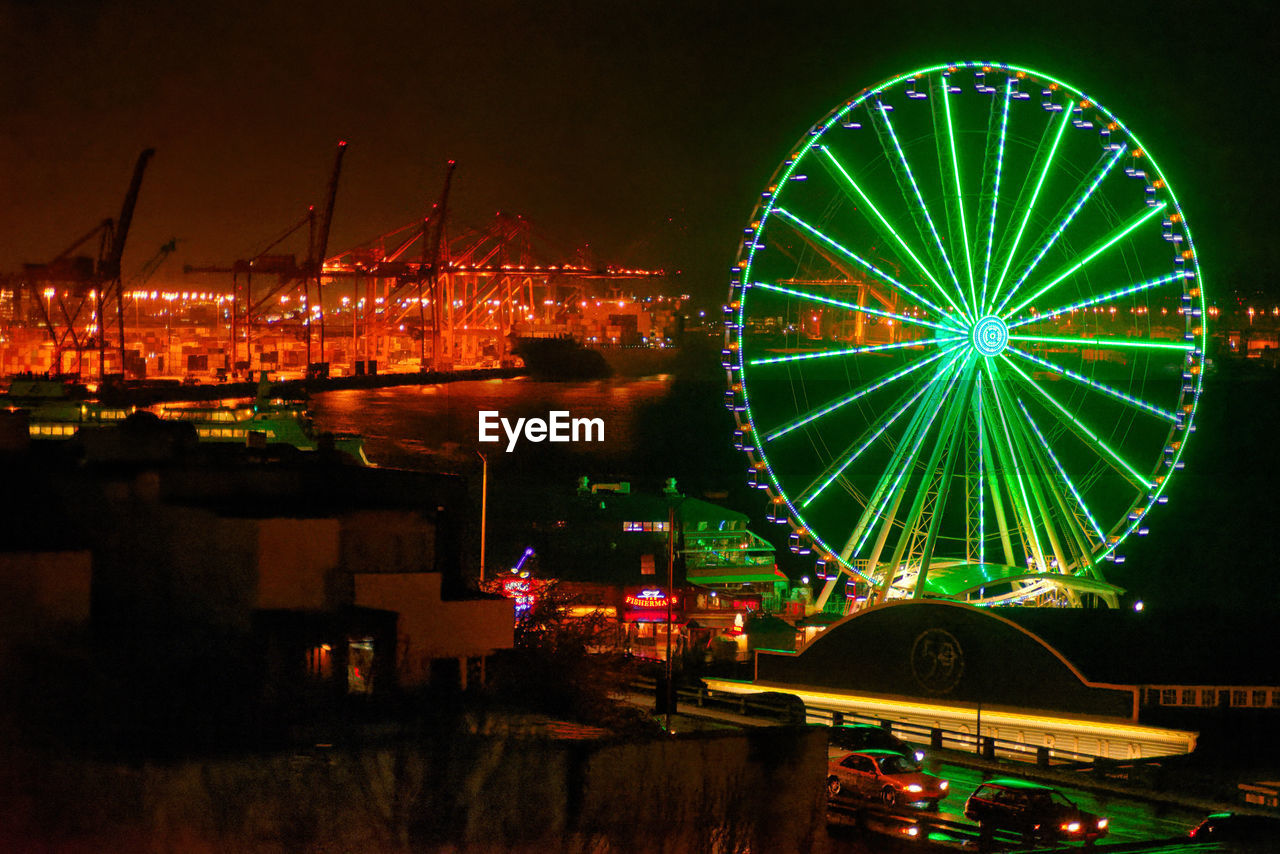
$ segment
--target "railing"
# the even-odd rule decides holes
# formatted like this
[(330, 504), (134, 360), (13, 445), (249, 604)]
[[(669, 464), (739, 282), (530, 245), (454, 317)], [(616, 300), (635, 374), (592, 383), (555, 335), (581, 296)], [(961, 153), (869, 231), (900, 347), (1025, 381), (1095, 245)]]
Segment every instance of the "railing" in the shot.
[[(1099, 772), (1148, 764), (1131, 760), (1125, 761), (1043, 745), (1036, 745), (999, 737), (885, 719), (839, 710), (806, 705), (797, 699), (794, 704), (760, 699), (760, 694), (713, 691), (700, 686), (695, 688), (681, 688), (676, 691), (677, 700), (699, 707), (716, 708), (746, 716), (801, 723), (820, 723), (829, 726), (838, 726), (849, 723), (866, 723), (883, 727), (905, 741), (938, 749), (948, 748), (973, 753), (990, 760), (998, 758), (1074, 770), (1095, 770)], [(657, 689), (653, 681), (638, 681), (634, 687), (651, 693)]]

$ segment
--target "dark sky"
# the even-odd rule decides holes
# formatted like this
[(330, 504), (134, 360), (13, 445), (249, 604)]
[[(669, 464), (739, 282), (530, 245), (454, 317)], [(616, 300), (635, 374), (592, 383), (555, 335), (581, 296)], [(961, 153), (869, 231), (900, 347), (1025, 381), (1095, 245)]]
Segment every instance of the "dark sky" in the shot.
[(451, 205), (458, 224), (482, 223), (498, 209), (521, 214), (567, 254), (587, 243), (600, 261), (684, 269), (686, 290), (718, 303), (741, 230), (758, 192), (795, 140), (839, 101), (891, 75), (940, 60), (995, 59), (1044, 70), (1094, 96), (1128, 124), (1158, 155), (1196, 232), (1211, 291), (1269, 286), (1275, 264), (1266, 252), (1279, 214), (1275, 159), (1277, 14), (1270, 3), (1179, 2), (945, 3), (558, 2), (222, 3), (0, 2), (0, 272), (50, 258), (100, 219), (117, 214), (135, 158), (144, 146), (158, 149), (144, 184), (124, 265), (126, 278), (173, 235), (182, 243), (160, 279), (181, 282), (181, 264), (223, 263), (249, 255), (322, 198), (337, 139), (350, 140), (330, 245), (338, 250), (420, 217), (439, 194), (445, 159), (459, 161)]

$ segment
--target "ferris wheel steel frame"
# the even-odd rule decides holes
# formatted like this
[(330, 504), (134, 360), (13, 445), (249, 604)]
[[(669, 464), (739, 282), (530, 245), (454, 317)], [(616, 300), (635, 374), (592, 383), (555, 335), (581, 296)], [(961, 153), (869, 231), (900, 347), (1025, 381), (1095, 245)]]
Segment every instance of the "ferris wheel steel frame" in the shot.
[(769, 494), (770, 519), (790, 526), (792, 552), (816, 553), (824, 603), (842, 577), (874, 603), (897, 597), (947, 596), (981, 604), (1085, 604), (1092, 596), (1114, 607), (1122, 591), (1104, 580), (1101, 564), (1124, 560), (1116, 550), (1130, 534), (1145, 534), (1149, 509), (1165, 501), (1171, 474), (1181, 468), (1204, 379), (1208, 313), (1192, 234), (1169, 184), (1147, 149), (1114, 114), (1078, 89), (1039, 71), (996, 62), (959, 62), (918, 69), (862, 91), (810, 128), (776, 170), (744, 230), (725, 308), (726, 405), (736, 418), (735, 444), (749, 456), (748, 481)]

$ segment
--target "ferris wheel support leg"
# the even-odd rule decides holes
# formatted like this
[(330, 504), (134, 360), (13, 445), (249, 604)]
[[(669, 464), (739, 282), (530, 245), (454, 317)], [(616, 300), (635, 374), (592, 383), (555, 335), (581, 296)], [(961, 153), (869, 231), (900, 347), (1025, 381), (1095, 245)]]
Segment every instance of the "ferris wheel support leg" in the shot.
[(987, 478), (1006, 565), (1016, 566), (1009, 528), (997, 477), (997, 471), (992, 458), (990, 443), (984, 441), (981, 446), (984, 459)]
[(823, 612), (828, 601), (834, 590), (837, 583), (841, 578), (844, 573), (838, 572), (828, 578), (814, 606), (816, 612)]
[[(1050, 476), (1029, 438), (1023, 431), (1015, 430), (1010, 434), (1015, 444), (1014, 451), (1029, 467), (1034, 463), (1039, 471), (1028, 471), (1027, 484), (1030, 496), (1040, 517), (1044, 531), (1052, 552), (1060, 570), (1065, 571), (1068, 565), (1066, 555), (1052, 522), (1052, 511), (1039, 485), (1041, 481), (1045, 480)], [(1005, 396), (1005, 406), (1011, 403)]]
[(995, 390), (993, 406), (995, 417), (992, 427), (995, 432), (994, 421), (998, 420), (1002, 429), (996, 438), (1003, 438), (1003, 442), (997, 443), (997, 453), (1002, 459), (1013, 508), (1015, 519), (1026, 538), (1028, 549), (1038, 568), (1042, 571), (1048, 567), (1039, 541), (1018, 455), (1004, 411), (1003, 396), (993, 376), (991, 386)]
[(956, 406), (956, 412), (959, 417), (953, 420), (947, 457), (929, 523), (914, 592), (914, 598), (922, 598), (934, 546), (937, 538), (940, 518), (945, 510), (956, 459), (958, 442), (962, 432), (958, 423), (964, 415), (963, 407)]
[[(874, 524), (882, 506), (886, 501), (889, 484), (895, 481), (906, 465), (910, 465), (910, 460), (903, 462), (908, 455), (912, 437), (916, 436), (924, 424), (924, 429), (932, 423), (928, 416), (939, 404), (940, 386), (928, 391), (924, 404), (917, 408), (895, 450), (885, 475), (881, 478), (840, 554), (842, 560), (849, 561), (854, 553), (861, 545), (870, 526)], [(959, 357), (953, 357), (942, 370), (949, 371)], [(873, 567), (865, 574), (869, 579)]]
[[(868, 560), (868, 576), (873, 576), (894, 519), (901, 503), (902, 494), (900, 491), (894, 501), (892, 509), (886, 514), (884, 522)], [(891, 564), (890, 568), (886, 569), (884, 578), (874, 596), (875, 603), (880, 604), (887, 600), (888, 591), (892, 585), (896, 572), (896, 564)]]
[(1059, 510), (1063, 529), (1068, 537), (1067, 544), (1072, 554), (1072, 561), (1070, 565), (1061, 563), (1063, 558), (1059, 557), (1060, 566), (1065, 573), (1070, 566), (1077, 569), (1091, 568), (1090, 549), (1079, 519), (1069, 504), (1054, 474), (1053, 459), (1046, 459), (1048, 449), (1038, 442), (1033, 442), (1028, 436), (1028, 444), (1034, 452), (1038, 452), (1044, 481)]
[[(951, 447), (957, 432), (957, 414), (963, 411), (962, 401), (967, 397), (962, 392), (948, 404), (932, 453), (924, 469), (923, 476), (910, 510), (903, 522), (903, 531), (896, 544), (881, 588), (878, 601), (885, 601), (904, 554), (921, 517), (922, 511), (937, 472), (945, 449)], [(947, 392), (948, 398), (957, 380), (962, 384), (969, 380), (971, 365), (966, 365), (961, 374), (948, 385)], [(882, 530), (882, 536), (887, 535), (888, 524)], [(935, 504), (933, 513), (939, 513), (939, 507)]]

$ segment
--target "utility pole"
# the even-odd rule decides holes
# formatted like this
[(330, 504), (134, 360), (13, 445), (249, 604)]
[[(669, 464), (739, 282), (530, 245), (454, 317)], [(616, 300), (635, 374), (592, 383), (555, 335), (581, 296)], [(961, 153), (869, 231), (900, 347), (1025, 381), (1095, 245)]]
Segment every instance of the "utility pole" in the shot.
[(486, 552), (487, 493), (487, 457), (477, 450), (477, 454), (482, 460), (482, 497), (481, 520), (480, 566), (479, 579), (483, 584), (485, 578)]
[(672, 607), (674, 592), (675, 519), (676, 521), (675, 504), (669, 504), (668, 522), (668, 580), (666, 600), (667, 620), (665, 673), (666, 677), (665, 720), (665, 729), (669, 734), (671, 730), (671, 721), (674, 702), (674, 694), (672, 648), (672, 632), (673, 626)]

